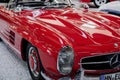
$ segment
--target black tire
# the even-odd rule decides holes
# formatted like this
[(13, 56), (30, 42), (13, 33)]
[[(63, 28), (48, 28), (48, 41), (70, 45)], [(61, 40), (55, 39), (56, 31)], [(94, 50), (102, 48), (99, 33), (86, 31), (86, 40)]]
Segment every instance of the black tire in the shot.
[(104, 4), (108, 3), (110, 1), (108, 0), (93, 0), (94, 3), (97, 8)]
[(0, 43), (2, 41), (1, 37), (0, 39)]
[[(40, 57), (38, 53), (38, 52), (37, 48), (30, 44), (27, 45), (26, 54), (27, 54), (26, 57), (28, 58), (26, 58), (29, 71), (31, 76), (33, 80), (46, 80), (42, 77), (41, 72), (41, 71), (44, 72), (44, 69), (41, 62)], [(33, 66), (33, 64), (34, 64), (34, 65)]]

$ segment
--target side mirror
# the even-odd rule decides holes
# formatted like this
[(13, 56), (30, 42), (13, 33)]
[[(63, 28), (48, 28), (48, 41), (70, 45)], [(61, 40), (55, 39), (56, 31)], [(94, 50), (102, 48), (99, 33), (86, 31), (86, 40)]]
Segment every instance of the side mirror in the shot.
[(21, 12), (23, 8), (19, 5), (15, 8), (14, 7), (14, 12)]
[(80, 8), (89, 9), (89, 6), (87, 4), (83, 3), (81, 3), (80, 6)]

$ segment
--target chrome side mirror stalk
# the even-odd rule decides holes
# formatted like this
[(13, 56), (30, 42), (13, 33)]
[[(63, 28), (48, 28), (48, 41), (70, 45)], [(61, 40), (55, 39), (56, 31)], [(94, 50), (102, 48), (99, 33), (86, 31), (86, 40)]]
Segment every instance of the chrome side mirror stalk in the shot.
[(23, 10), (22, 6), (18, 5), (15, 9), (14, 7), (14, 12), (21, 12)]
[(87, 4), (83, 3), (81, 3), (80, 6), (80, 8), (89, 9), (89, 6)]

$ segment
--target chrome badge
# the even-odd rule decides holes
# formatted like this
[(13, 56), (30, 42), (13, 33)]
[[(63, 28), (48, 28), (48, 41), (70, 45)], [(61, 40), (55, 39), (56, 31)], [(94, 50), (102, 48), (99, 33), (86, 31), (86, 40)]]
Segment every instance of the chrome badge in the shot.
[(114, 47), (117, 48), (120, 46), (116, 43), (114, 43)]
[(117, 54), (115, 55), (111, 58), (110, 63), (111, 68), (115, 68), (120, 67), (120, 54)]

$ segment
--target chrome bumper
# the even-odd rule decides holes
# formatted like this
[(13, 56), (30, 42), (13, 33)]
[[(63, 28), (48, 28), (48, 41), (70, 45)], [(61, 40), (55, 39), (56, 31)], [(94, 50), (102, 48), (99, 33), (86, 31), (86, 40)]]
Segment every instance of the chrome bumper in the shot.
[[(84, 75), (84, 71), (78, 71), (78, 72), (75, 77), (74, 79), (71, 79), (71, 77), (62, 77), (57, 80), (100, 80), (99, 79), (99, 77), (88, 77)], [(41, 72), (41, 74), (44, 78), (46, 80), (56, 80), (54, 79), (53, 79), (47, 76), (45, 73)]]

